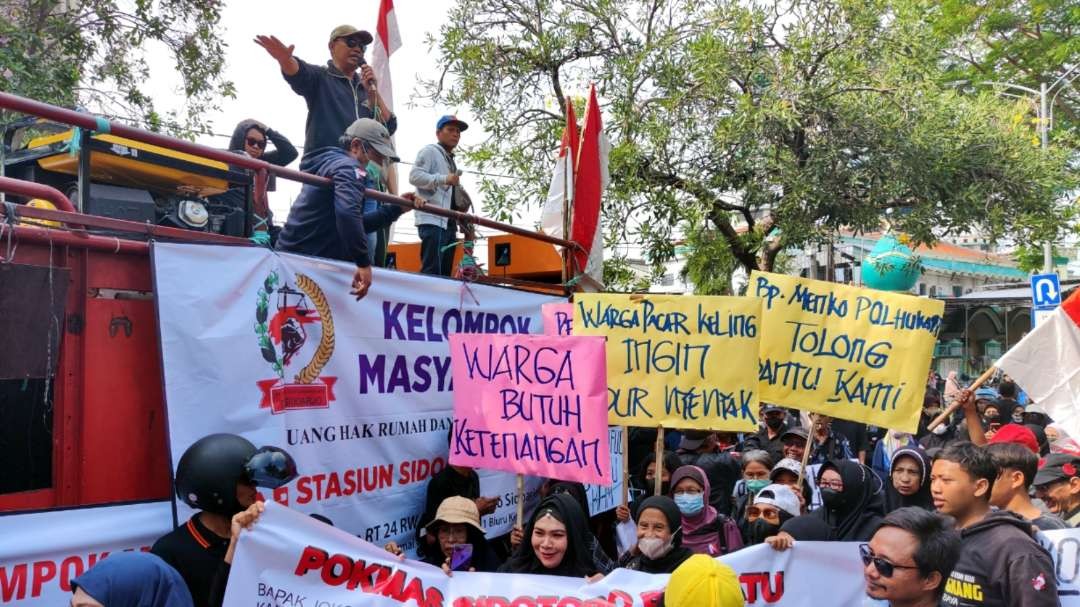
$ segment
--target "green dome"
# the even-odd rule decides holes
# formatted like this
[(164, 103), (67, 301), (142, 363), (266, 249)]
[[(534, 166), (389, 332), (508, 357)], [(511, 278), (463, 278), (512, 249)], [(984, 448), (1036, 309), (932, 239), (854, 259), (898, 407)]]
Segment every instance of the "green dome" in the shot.
[(878, 290), (900, 292), (909, 291), (915, 284), (922, 272), (921, 260), (910, 248), (900, 242), (892, 233), (883, 236), (876, 244), (861, 264), (862, 280), (865, 285)]

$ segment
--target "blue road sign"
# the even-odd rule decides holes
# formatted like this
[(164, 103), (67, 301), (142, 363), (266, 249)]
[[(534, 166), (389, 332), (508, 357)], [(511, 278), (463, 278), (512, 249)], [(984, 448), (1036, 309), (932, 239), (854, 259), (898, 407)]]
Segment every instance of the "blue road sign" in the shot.
[(1051, 310), (1059, 306), (1061, 302), (1061, 290), (1058, 276), (1055, 272), (1054, 273), (1040, 274), (1031, 276), (1031, 284), (1033, 309), (1038, 310)]

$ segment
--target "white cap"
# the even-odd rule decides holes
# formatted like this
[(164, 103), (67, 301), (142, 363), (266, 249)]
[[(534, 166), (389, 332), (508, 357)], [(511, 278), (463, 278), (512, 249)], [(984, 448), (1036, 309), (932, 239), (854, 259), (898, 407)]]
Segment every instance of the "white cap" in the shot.
[(770, 480), (775, 480), (778, 472), (782, 470), (784, 471), (788, 471), (798, 476), (802, 469), (802, 465), (800, 461), (790, 458), (784, 458), (775, 464), (770, 473)]
[(772, 484), (758, 492), (753, 501), (753, 505), (765, 504), (774, 506), (788, 513), (793, 516), (799, 516), (800, 512), (800, 504), (798, 498), (788, 485)]

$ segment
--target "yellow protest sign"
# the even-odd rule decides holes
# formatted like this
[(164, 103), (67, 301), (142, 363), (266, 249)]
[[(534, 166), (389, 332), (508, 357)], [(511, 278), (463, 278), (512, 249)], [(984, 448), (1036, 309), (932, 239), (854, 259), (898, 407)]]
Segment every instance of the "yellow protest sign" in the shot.
[(573, 335), (602, 335), (607, 337), (606, 347), (609, 401), (609, 424), (621, 425), (740, 431), (755, 431), (758, 405), (758, 355), (760, 299), (746, 297), (694, 297), (650, 295), (576, 294), (574, 306)]
[(770, 273), (753, 272), (747, 294), (761, 298), (760, 396), (763, 401), (898, 430), (916, 432), (923, 401), (928, 371), (944, 309), (943, 301)]

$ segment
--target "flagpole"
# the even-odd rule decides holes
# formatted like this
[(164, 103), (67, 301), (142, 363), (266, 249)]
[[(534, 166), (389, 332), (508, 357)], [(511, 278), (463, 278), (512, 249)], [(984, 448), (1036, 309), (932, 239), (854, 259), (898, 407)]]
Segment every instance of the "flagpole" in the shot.
[[(573, 169), (573, 159), (576, 155), (570, 152), (564, 166), (563, 176), (562, 209), (563, 237), (568, 240), (570, 239), (570, 202), (568, 194), (568, 190), (571, 179), (570, 173)], [(563, 286), (570, 282), (569, 257), (571, 253), (565, 246), (562, 250), (562, 270), (561, 274)], [(567, 124), (566, 128), (569, 129), (569, 112), (567, 109), (564, 119)], [(569, 107), (570, 98), (566, 97), (565, 107)], [(564, 151), (560, 148), (560, 154)], [(575, 143), (571, 141), (571, 146)], [(567, 288), (572, 290), (571, 286)]]
[[(955, 411), (964, 403), (960, 398), (956, 398), (940, 415), (930, 422), (927, 428), (928, 431), (932, 430), (945, 421)], [(965, 390), (974, 392), (993, 376), (997, 369), (993, 366), (991, 366)]]

